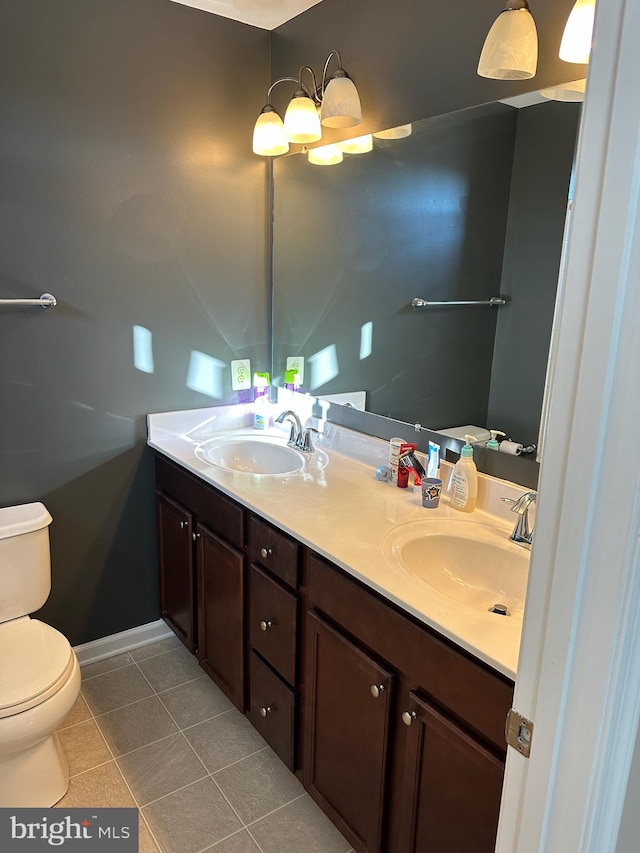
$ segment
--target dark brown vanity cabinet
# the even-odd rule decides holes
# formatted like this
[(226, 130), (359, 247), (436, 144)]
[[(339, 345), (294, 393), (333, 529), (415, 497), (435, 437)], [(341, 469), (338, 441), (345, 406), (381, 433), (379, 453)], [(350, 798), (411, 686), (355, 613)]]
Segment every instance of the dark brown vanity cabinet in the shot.
[(159, 530), (159, 560), (162, 616), (197, 657), (203, 668), (241, 711), (245, 711), (245, 651), (244, 647), (246, 587), (245, 546), (245, 510), (218, 491), (159, 455), (156, 459), (156, 477)]
[(296, 770), (296, 734), (298, 663), (297, 655), (298, 639), (298, 582), (299, 544), (257, 516), (249, 515), (249, 528), (250, 586), (248, 618), (249, 672), (247, 716), (289, 769)]
[(247, 510), (210, 485), (159, 455), (156, 462), (160, 581), (162, 615), (208, 673), (247, 717), (288, 767), (299, 775), (309, 793), (360, 853), (492, 853), (495, 842), (505, 754), (504, 722), (512, 701), (512, 683), (265, 520)]
[(158, 492), (156, 501), (158, 530), (159, 556), (160, 603), (162, 617), (191, 652), (195, 652), (195, 624), (194, 568), (192, 539), (193, 529), (193, 517), (189, 511), (161, 492)]
[(311, 794), (359, 852), (375, 853), (490, 853), (494, 850), (503, 776), (505, 751), (504, 722), (512, 700), (513, 684), (417, 623), (312, 553), (307, 561), (305, 636), (306, 651), (304, 782)]

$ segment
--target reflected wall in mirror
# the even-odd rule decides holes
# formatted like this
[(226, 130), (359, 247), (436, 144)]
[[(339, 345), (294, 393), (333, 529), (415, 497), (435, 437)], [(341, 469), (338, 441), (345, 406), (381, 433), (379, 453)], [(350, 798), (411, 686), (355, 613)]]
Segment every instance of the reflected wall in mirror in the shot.
[[(342, 163), (329, 167), (313, 166), (303, 154), (280, 158), (274, 162), (274, 378), (281, 383), (288, 356), (305, 357), (304, 389), (316, 395), (365, 390), (368, 411), (438, 430), (470, 424), (502, 430), (523, 445), (537, 442), (567, 203), (581, 105), (546, 101), (520, 109), (505, 103), (489, 104), (413, 123), (413, 134), (400, 140), (375, 140), (373, 152), (345, 156)], [(431, 301), (486, 300), (501, 293), (510, 301), (505, 307), (410, 308), (415, 296)]]

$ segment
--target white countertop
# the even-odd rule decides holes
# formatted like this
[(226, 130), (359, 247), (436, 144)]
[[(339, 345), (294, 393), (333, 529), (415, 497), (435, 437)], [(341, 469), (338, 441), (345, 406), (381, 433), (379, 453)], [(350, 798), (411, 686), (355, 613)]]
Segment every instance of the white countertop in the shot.
[[(500, 503), (500, 496), (518, 497), (527, 489), (479, 474), (478, 508), (473, 514), (459, 512), (442, 499), (436, 511), (422, 508), (420, 494), (376, 480), (375, 467), (386, 463), (387, 443), (332, 425), (320, 445), (328, 457), (328, 464), (322, 470), (311, 470), (287, 477), (257, 475), (223, 470), (195, 456), (197, 445), (228, 430), (247, 432), (251, 425), (249, 406), (228, 406), (148, 416), (149, 446), (249, 508), (338, 566), (507, 677), (515, 679), (522, 624), (521, 613), (507, 618), (457, 603), (454, 599), (436, 592), (400, 569), (382, 551), (383, 538), (398, 525), (419, 520), (448, 518), (489, 525), (504, 532), (506, 540), (514, 525), (508, 506)], [(289, 429), (276, 428), (270, 431), (286, 438)], [(443, 479), (446, 485), (447, 464), (443, 462)]]

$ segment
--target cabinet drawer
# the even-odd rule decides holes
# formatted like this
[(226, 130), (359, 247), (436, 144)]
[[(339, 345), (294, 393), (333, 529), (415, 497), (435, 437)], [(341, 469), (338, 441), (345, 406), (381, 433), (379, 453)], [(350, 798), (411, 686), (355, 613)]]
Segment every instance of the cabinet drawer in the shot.
[(168, 494), (189, 508), (194, 515), (212, 531), (237, 548), (243, 550), (245, 539), (245, 510), (210, 484), (205, 483), (177, 466), (159, 456), (156, 456), (156, 484), (158, 489)]
[(261, 659), (255, 651), (251, 651), (250, 660), (249, 708), (246, 715), (253, 725), (290, 770), (294, 771), (294, 736), (295, 702), (294, 693), (281, 680)]
[(291, 685), (295, 684), (296, 667), (297, 597), (269, 577), (257, 567), (252, 565), (250, 572), (250, 604), (249, 609), (250, 643), (278, 672)]
[(504, 723), (513, 698), (513, 683), (434, 634), (428, 627), (420, 625), (372, 592), (365, 589), (323, 559), (311, 554), (309, 558), (307, 583), (309, 602), (348, 630), (364, 644), (406, 675), (410, 682), (425, 687), (430, 698), (504, 753), (506, 749)]
[(298, 544), (287, 536), (256, 516), (250, 514), (248, 535), (249, 545), (249, 554), (251, 562), (266, 568), (290, 586), (296, 588), (298, 584)]

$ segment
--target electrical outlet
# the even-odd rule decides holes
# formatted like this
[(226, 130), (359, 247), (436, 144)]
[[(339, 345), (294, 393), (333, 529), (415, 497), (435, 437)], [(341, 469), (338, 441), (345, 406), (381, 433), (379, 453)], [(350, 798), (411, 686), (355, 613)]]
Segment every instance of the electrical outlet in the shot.
[(241, 390), (249, 390), (252, 386), (252, 377), (250, 363), (249, 359), (231, 360), (232, 386), (232, 390), (236, 391)]
[(304, 358), (301, 356), (294, 357), (287, 357), (286, 364), (286, 370), (298, 370), (298, 376), (299, 384), (302, 385), (304, 380)]

